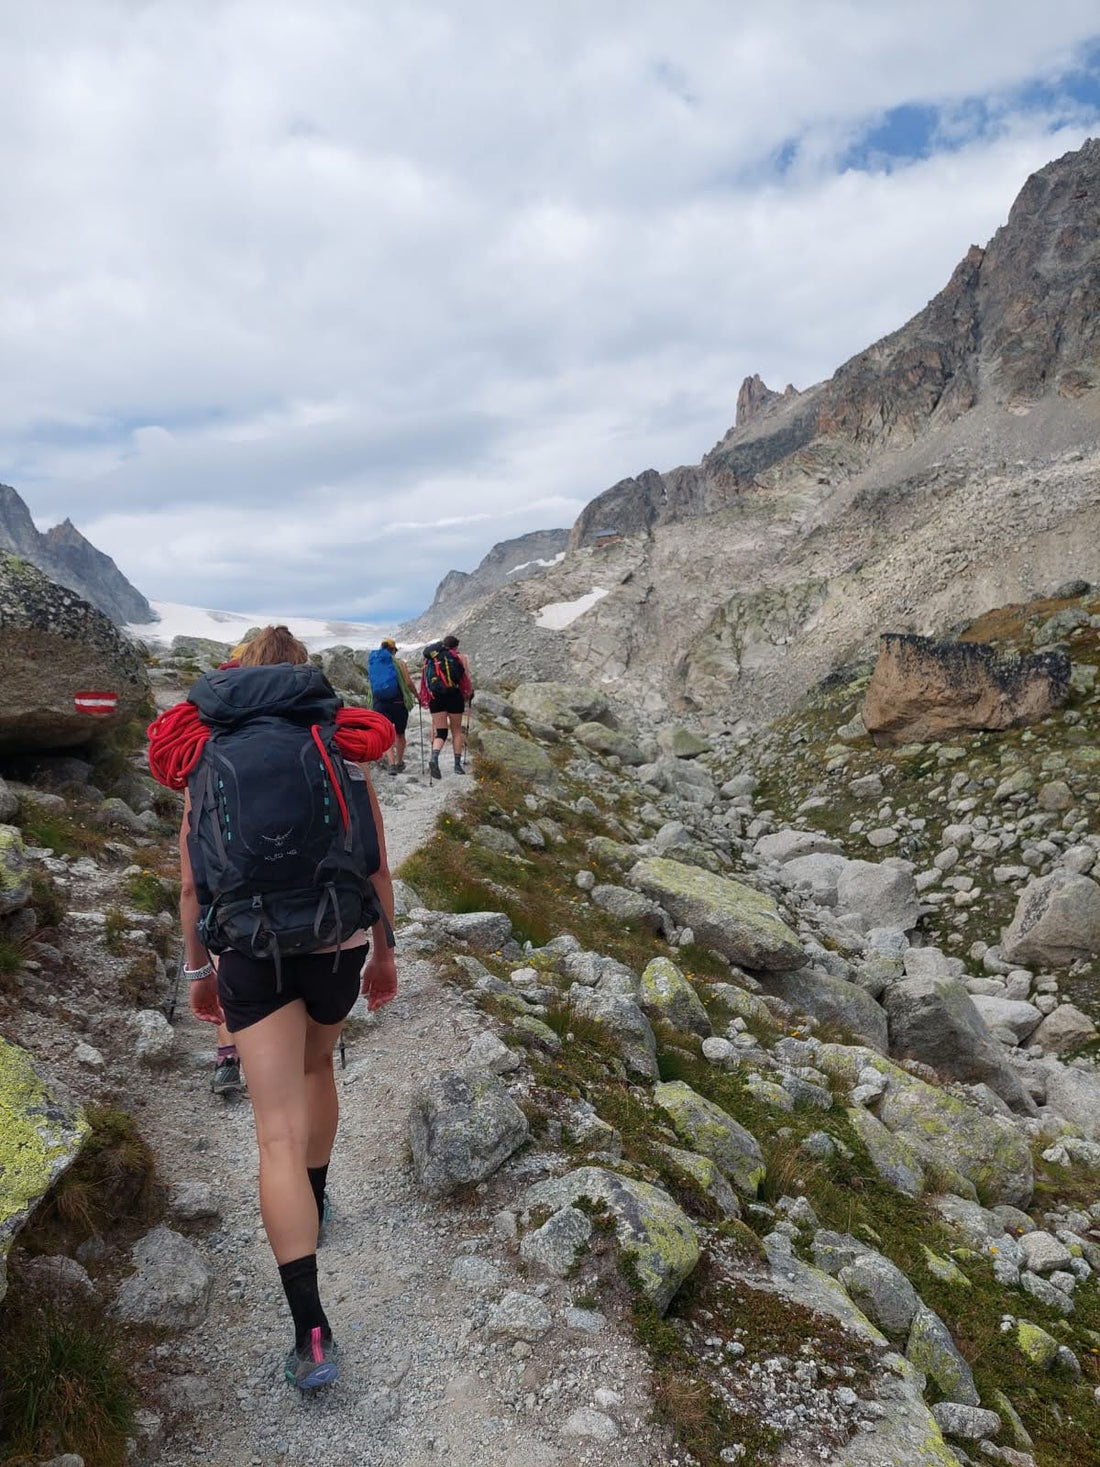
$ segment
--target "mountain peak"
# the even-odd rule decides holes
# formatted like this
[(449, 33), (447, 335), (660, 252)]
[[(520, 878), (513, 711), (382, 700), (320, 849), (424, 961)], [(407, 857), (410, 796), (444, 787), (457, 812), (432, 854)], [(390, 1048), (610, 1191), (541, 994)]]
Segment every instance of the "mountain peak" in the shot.
[(95, 548), (68, 517), (42, 534), (37, 530), (29, 510), (17, 491), (9, 485), (0, 484), (0, 550), (8, 550), (31, 562), (54, 580), (79, 594), (117, 623), (146, 623), (156, 618), (145, 597), (130, 584), (109, 556)]

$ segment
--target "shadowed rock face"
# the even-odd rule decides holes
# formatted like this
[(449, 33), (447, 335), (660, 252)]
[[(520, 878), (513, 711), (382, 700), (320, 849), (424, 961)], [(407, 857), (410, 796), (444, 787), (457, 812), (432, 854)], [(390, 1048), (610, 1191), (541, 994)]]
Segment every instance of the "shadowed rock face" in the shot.
[[(0, 751), (33, 752), (83, 745), (118, 722), (133, 718), (141, 712), (149, 695), (148, 675), (133, 645), (103, 613), (25, 561), (0, 551), (0, 665), (3, 669), (3, 699), (0, 708)], [(117, 694), (117, 708), (109, 715), (91, 715), (76, 707), (76, 694), (91, 691)]]
[(1003, 729), (1036, 722), (1058, 709), (1068, 697), (1071, 665), (1067, 654), (1055, 650), (1024, 658), (999, 659), (993, 648), (981, 643), (938, 642), (928, 638), (889, 633), (881, 638), (879, 656), (860, 715), (875, 744), (889, 746), (942, 739), (961, 732)]
[(43, 534), (38, 531), (25, 504), (14, 488), (0, 484), (0, 552), (9, 551), (27, 559), (54, 580), (76, 592), (117, 623), (146, 623), (155, 619), (147, 599), (131, 585), (110, 557), (94, 547), (68, 519)]

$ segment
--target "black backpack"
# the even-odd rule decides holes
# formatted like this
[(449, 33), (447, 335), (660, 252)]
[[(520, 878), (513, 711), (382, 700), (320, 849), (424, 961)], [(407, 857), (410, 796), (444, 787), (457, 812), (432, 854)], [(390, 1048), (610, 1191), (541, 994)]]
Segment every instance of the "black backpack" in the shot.
[(430, 695), (434, 697), (447, 690), (460, 688), (465, 670), (457, 655), (438, 641), (425, 647), (423, 654), (427, 687)]
[(335, 744), (335, 717), (341, 702), (317, 666), (283, 664), (212, 671), (199, 679), (187, 695), (211, 731), (199, 762), (189, 778), (191, 806), (187, 844), (201, 911), (198, 933), (211, 953), (233, 949), (249, 957), (273, 961), (281, 982), (281, 957), (336, 946), (379, 920), (381, 910), (370, 878), (380, 865), (378, 840), (367, 786), (358, 767), (346, 765)]

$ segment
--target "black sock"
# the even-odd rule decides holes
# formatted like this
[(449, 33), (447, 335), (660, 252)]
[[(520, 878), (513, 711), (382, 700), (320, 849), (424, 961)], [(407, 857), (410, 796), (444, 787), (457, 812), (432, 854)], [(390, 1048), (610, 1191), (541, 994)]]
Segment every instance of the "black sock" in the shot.
[(321, 1328), (323, 1338), (331, 1339), (331, 1330), (319, 1299), (316, 1253), (279, 1265), (279, 1274), (294, 1321), (296, 1348), (302, 1349), (309, 1340), (312, 1330), (317, 1327)]
[(323, 1165), (306, 1169), (317, 1207), (319, 1226), (323, 1219), (323, 1209), (329, 1163)]

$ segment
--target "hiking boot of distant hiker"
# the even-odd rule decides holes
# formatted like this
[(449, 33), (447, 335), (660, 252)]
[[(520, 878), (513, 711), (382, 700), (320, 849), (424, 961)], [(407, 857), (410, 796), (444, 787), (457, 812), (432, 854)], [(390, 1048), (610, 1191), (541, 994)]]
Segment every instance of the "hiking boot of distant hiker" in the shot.
[(285, 1367), (285, 1379), (301, 1391), (311, 1391), (335, 1381), (339, 1373), (338, 1352), (334, 1339), (324, 1339), (319, 1326), (311, 1331), (310, 1339), (300, 1348), (292, 1348), (288, 1355)]
[(405, 772), (406, 768), (406, 762), (402, 759), (393, 765), (390, 772), (395, 775)]
[(429, 775), (431, 780), (440, 780), (442, 776), (439, 763), (439, 755), (433, 752), (429, 760)]
[(229, 1058), (217, 1061), (210, 1084), (212, 1094), (226, 1096), (238, 1093), (244, 1089), (239, 1058)]
[(462, 775), (466, 772), (463, 765), (461, 757), (456, 756), (454, 760), (454, 773), (457, 775)]

